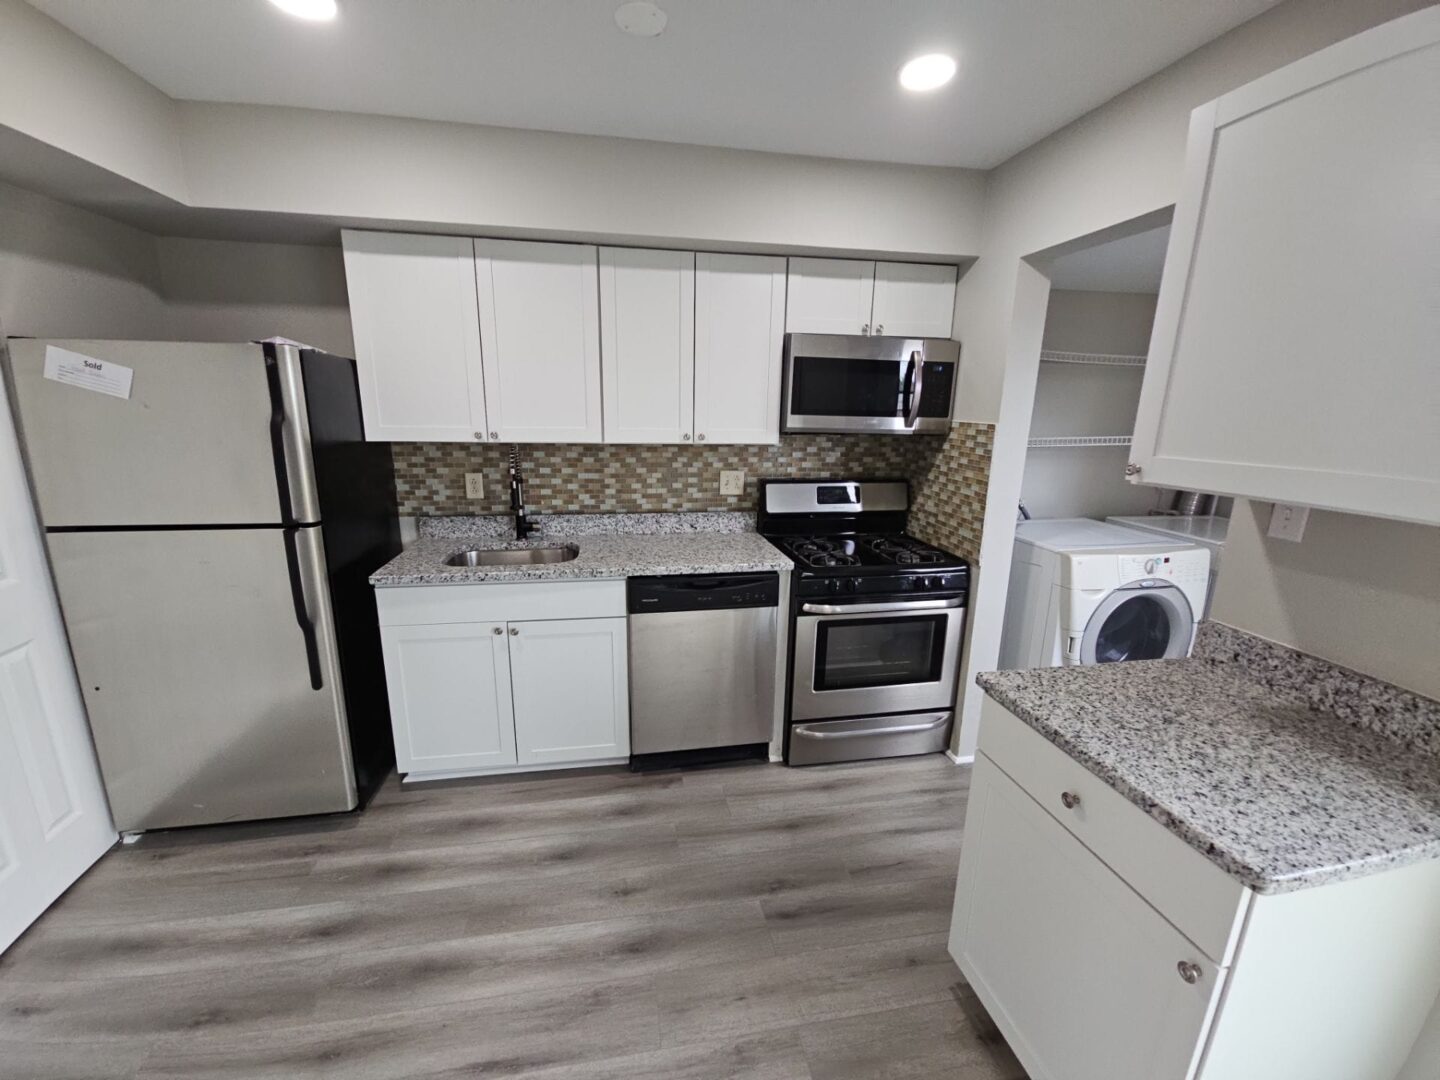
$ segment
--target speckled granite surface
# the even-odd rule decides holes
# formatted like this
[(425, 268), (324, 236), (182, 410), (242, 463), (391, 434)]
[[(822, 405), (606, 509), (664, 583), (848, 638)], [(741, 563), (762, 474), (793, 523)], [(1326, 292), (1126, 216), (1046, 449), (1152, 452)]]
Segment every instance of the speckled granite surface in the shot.
[(730, 573), (787, 570), (794, 565), (782, 553), (754, 532), (720, 533), (692, 532), (642, 535), (582, 535), (570, 540), (580, 549), (577, 559), (548, 565), (449, 567), (443, 559), (466, 548), (520, 548), (556, 543), (556, 538), (520, 542), (485, 538), (421, 538), (369, 577), (373, 586), (391, 586), (614, 578), (650, 575)]
[[(753, 532), (755, 528), (754, 514), (744, 512), (716, 511), (711, 512), (555, 514), (533, 515), (530, 520), (540, 528), (537, 536), (553, 538), (601, 535), (649, 535), (679, 533), (732, 533)], [(513, 536), (514, 520), (511, 515), (477, 515), (468, 516), (420, 517), (416, 522), (419, 537), (484, 537), (502, 539)]]
[[(1192, 659), (984, 673), (976, 680), (999, 703), (1244, 884), (1261, 893), (1279, 893), (1345, 879), (1440, 856), (1440, 758), (1386, 732), (1392, 726), (1377, 716), (1369, 727), (1357, 721), (1366, 712), (1356, 703), (1381, 692), (1352, 683), (1373, 681), (1307, 656), (1293, 677), (1258, 657), (1273, 655), (1237, 631), (1221, 627)], [(1399, 711), (1423, 716), (1435, 703), (1422, 700)], [(1328, 684), (1329, 691), (1305, 686), (1306, 681)], [(1341, 716), (1322, 702), (1339, 700)], [(1392, 686), (1383, 693), (1410, 697)]]
[(1207, 621), (1198, 629), (1193, 656), (1214, 665), (1232, 665), (1238, 672), (1319, 712), (1331, 715), (1357, 727), (1375, 732), (1430, 756), (1440, 756), (1440, 701), (1424, 697), (1220, 623)]

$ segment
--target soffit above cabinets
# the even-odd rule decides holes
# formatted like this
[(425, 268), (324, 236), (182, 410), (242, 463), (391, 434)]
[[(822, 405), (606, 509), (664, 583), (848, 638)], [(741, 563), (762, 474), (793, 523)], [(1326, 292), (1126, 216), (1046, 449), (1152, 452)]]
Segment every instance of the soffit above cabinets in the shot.
[[(613, 23), (618, 0), (469, 0), (459, 3), (341, 0), (339, 18), (323, 25), (297, 22), (261, 0), (142, 0), (29, 0), (38, 8), (176, 99), (287, 106), (867, 160), (989, 168), (1270, 6), (1275, 0), (1237, 0), (1215, 5), (1182, 0), (1061, 0), (1032, 4), (908, 0), (904, 5), (861, 0), (777, 4), (772, 0), (660, 0), (668, 19), (662, 35), (647, 39), (625, 35)], [(946, 88), (924, 96), (907, 95), (896, 83), (898, 67), (917, 53), (948, 51), (959, 60), (959, 74)]]

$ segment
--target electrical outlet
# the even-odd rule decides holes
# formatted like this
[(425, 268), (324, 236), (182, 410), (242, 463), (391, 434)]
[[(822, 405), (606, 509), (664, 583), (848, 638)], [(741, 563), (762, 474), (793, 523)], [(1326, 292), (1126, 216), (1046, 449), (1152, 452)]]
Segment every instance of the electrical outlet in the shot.
[(1272, 538), (1296, 542), (1301, 542), (1308, 519), (1309, 507), (1291, 504), (1276, 503), (1273, 507), (1267, 535)]
[(721, 470), (720, 475), (720, 494), (737, 496), (743, 494), (745, 481), (745, 472), (740, 470)]
[(465, 473), (465, 494), (467, 499), (474, 500), (483, 499), (485, 494), (483, 473)]

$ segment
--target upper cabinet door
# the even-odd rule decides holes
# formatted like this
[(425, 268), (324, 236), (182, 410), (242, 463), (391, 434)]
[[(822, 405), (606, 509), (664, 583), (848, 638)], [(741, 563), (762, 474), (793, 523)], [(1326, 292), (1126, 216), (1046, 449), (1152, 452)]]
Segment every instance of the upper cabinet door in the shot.
[(501, 441), (538, 442), (600, 442), (602, 437), (597, 254), (594, 246), (481, 239), (473, 241), (490, 435)]
[(473, 441), (486, 431), (486, 406), (472, 244), (469, 238), (343, 231), (342, 241), (366, 438), (375, 441)]
[(876, 263), (866, 261), (802, 258), (789, 258), (789, 276), (786, 315), (786, 332), (846, 335), (870, 334)]
[(872, 333), (877, 335), (940, 338), (950, 339), (952, 332), (957, 276), (957, 268), (953, 266), (878, 262), (875, 272)]
[(1426, 8), (1318, 52), (1203, 106), (1192, 115), (1185, 177), (1171, 234), (1136, 425), (1130, 473), (1139, 482), (1440, 524), (1440, 366), (1434, 361), (1440, 336), (1440, 299), (1436, 290), (1436, 162), (1440, 160), (1440, 8)]
[(695, 257), (691, 252), (613, 248), (599, 250), (601, 355), (602, 359), (605, 441), (615, 443), (689, 443), (694, 435)]
[(786, 301), (786, 259), (779, 257), (703, 253), (696, 256), (695, 317), (695, 435), (699, 442), (773, 444), (779, 441), (780, 388)]

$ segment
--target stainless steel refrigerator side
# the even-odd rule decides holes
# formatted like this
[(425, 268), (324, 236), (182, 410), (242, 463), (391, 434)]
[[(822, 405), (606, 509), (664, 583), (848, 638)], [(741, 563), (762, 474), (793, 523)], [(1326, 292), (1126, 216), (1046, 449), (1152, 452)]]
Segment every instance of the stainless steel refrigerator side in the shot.
[(287, 564), (285, 529), (136, 530), (50, 533), (48, 547), (116, 826), (127, 831), (342, 811), (356, 805), (331, 622), (325, 594), (321, 529), (295, 528), (306, 608), (315, 625), (321, 689), (316, 691)]

